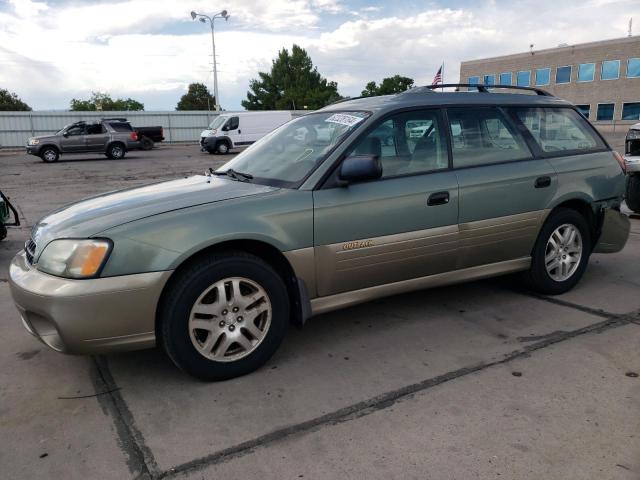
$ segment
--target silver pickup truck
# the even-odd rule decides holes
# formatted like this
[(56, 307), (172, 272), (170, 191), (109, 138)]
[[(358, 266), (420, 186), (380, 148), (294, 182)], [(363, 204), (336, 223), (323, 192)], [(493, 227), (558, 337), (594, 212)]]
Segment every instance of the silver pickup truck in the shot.
[(50, 163), (58, 161), (60, 154), (75, 153), (97, 152), (105, 154), (109, 159), (123, 159), (128, 150), (139, 148), (138, 134), (125, 119), (103, 119), (99, 122), (89, 123), (82, 121), (68, 125), (52, 135), (31, 137), (27, 141), (26, 152), (39, 157), (45, 162)]

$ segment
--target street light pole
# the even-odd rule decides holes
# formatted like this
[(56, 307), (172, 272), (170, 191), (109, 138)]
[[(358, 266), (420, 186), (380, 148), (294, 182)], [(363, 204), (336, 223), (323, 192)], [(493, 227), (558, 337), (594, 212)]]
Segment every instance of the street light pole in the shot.
[(220, 111), (220, 105), (218, 89), (217, 74), (217, 67), (215, 45), (214, 24), (215, 18), (224, 18), (227, 22), (230, 16), (226, 10), (222, 10), (211, 17), (192, 11), (191, 16), (193, 20), (199, 17), (201, 22), (205, 23), (209, 21), (211, 29), (212, 43), (213, 65), (214, 93), (215, 107), (215, 111)]

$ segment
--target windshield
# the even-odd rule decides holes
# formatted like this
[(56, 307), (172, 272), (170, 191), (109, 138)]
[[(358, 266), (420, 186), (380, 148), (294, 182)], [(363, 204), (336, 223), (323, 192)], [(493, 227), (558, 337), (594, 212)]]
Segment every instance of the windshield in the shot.
[(220, 128), (229, 117), (225, 116), (218, 116), (213, 120), (209, 126), (209, 129), (216, 129)]
[(261, 139), (246, 150), (220, 168), (219, 173), (230, 169), (251, 175), (259, 184), (261, 179), (268, 184), (285, 187), (294, 187), (322, 162), (328, 153), (369, 116), (369, 112), (324, 112), (305, 115), (295, 119), (281, 126)]
[(68, 128), (74, 124), (69, 124), (67, 125), (66, 125), (60, 130), (55, 133), (55, 135), (60, 135)]

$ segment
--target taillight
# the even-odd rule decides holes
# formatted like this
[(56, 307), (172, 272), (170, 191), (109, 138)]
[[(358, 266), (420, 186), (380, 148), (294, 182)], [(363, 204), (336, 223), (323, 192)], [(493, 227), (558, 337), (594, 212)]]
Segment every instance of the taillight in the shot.
[(626, 175), (626, 166), (625, 161), (621, 154), (616, 151), (614, 151), (612, 152), (614, 157), (619, 164), (624, 174), (625, 173)]
[(160, 129), (160, 136), (163, 137), (164, 135), (164, 131), (162, 126)]
[(136, 133), (135, 131), (131, 133), (131, 138), (133, 141), (137, 141), (138, 139), (137, 131)]

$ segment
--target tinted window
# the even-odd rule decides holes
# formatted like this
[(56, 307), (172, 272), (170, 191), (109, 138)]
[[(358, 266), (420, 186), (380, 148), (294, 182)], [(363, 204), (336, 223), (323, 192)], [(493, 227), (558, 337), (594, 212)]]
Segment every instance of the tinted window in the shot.
[(556, 74), (556, 83), (559, 84), (570, 83), (571, 79), (572, 66), (562, 66), (561, 67), (557, 67)]
[(597, 120), (613, 120), (614, 114), (615, 105), (612, 103), (605, 104), (599, 104), (597, 110)]
[(83, 135), (86, 133), (86, 129), (85, 125), (76, 125), (70, 127), (66, 130), (66, 134), (69, 136), (74, 136)]
[(517, 108), (516, 115), (531, 134), (533, 138), (543, 152), (550, 152), (584, 150), (591, 150), (605, 147), (602, 142), (592, 130), (584, 118), (572, 109), (566, 108)]
[(586, 104), (582, 105), (576, 105), (576, 108), (587, 118), (589, 118), (590, 112), (590, 106), (589, 104)]
[(109, 124), (114, 131), (119, 132), (129, 132), (133, 131), (133, 129), (129, 123), (119, 122), (114, 122)]
[(633, 103), (624, 103), (622, 113), (622, 120), (640, 120), (640, 102), (635, 102)]
[(355, 146), (350, 155), (379, 155), (383, 166), (383, 177), (391, 177), (401, 175), (425, 172), (448, 168), (448, 155), (445, 135), (439, 113), (436, 109), (398, 113), (379, 125)]
[(627, 67), (627, 77), (636, 78), (640, 78), (640, 58), (632, 58), (628, 60)]
[(499, 79), (500, 85), (512, 85), (512, 73), (510, 72), (500, 73), (500, 77)]
[(517, 71), (516, 82), (517, 86), (530, 86), (530, 80), (531, 72), (529, 71), (519, 71), (518, 73)]
[(225, 130), (229, 130), (229, 131), (237, 129), (239, 126), (239, 117), (235, 116), (229, 119), (225, 126)]
[(538, 86), (549, 85), (550, 81), (550, 68), (541, 68), (536, 70), (536, 85)]
[(91, 135), (94, 134), (100, 134), (105, 133), (105, 130), (102, 124), (92, 124), (87, 127), (87, 134)]
[(490, 86), (495, 85), (495, 75), (491, 74), (492, 75), (485, 75), (484, 78), (484, 85), (486, 85)]
[(594, 80), (595, 74), (595, 63), (586, 63), (584, 64), (580, 64), (578, 68), (578, 82), (589, 82)]
[(513, 127), (498, 108), (450, 108), (448, 112), (452, 136), (453, 164), (456, 168), (488, 164), (530, 158), (530, 153), (525, 143)]
[(601, 79), (606, 80), (619, 79), (620, 64), (620, 60), (609, 60), (602, 62), (601, 71)]

